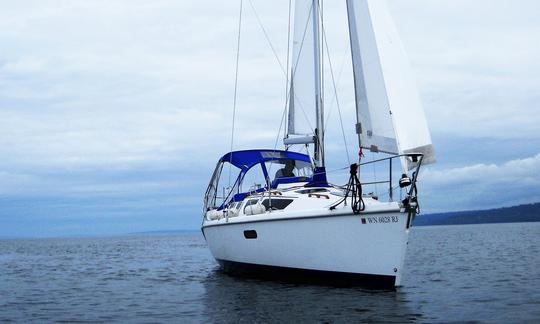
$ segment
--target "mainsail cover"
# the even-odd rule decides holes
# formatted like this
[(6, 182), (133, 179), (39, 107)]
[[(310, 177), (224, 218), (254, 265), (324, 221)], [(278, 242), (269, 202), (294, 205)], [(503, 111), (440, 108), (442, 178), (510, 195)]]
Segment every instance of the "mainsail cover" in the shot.
[[(424, 153), (423, 164), (434, 163), (435, 158), (430, 135), (425, 116), (406, 55), (384, 0), (347, 0), (347, 4), (355, 86), (357, 118), (358, 122), (357, 129), (361, 146), (370, 150), (393, 154), (414, 153)], [(407, 169), (414, 167), (415, 163), (404, 159)]]
[(320, 54), (318, 14), (318, 0), (298, 0), (295, 1), (291, 75), (291, 81), (289, 97), (288, 135), (313, 135), (317, 125), (316, 114), (320, 106), (320, 94), (321, 90), (320, 79)]

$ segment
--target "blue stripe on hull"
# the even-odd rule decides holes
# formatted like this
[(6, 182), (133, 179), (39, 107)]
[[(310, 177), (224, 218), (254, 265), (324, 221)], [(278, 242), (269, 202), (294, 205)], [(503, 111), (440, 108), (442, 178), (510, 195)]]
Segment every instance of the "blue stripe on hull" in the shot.
[(395, 289), (395, 276), (366, 274), (304, 269), (243, 263), (217, 259), (223, 271), (232, 275), (263, 279), (275, 280), (294, 283), (317, 284), (345, 287), (350, 287), (357, 286), (374, 289)]

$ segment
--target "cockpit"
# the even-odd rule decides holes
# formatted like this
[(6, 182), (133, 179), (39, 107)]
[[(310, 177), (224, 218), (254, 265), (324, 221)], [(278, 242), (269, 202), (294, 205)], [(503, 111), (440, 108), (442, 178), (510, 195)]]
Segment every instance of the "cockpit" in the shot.
[(313, 165), (309, 156), (301, 153), (277, 150), (247, 150), (227, 153), (219, 160), (206, 192), (204, 206), (205, 211), (213, 209), (220, 210), (230, 203), (241, 201), (250, 194), (266, 191), (268, 187), (272, 189), (285, 187), (300, 183), (306, 184), (313, 180)]

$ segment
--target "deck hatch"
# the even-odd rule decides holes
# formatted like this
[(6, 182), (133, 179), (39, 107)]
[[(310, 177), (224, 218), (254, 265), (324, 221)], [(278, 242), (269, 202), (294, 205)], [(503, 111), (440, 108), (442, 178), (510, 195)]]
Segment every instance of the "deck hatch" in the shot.
[(266, 199), (262, 201), (262, 205), (264, 205), (267, 210), (268, 210), (271, 206), (273, 210), (281, 210), (286, 208), (289, 204), (293, 202), (293, 199), (292, 199), (272, 198), (270, 202), (269, 203), (269, 199)]

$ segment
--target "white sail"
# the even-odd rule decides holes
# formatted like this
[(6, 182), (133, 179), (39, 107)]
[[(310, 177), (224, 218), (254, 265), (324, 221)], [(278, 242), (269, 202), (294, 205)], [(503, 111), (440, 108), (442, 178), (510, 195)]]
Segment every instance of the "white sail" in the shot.
[(321, 98), (320, 69), (320, 54), (318, 12), (318, 0), (295, 0), (293, 44), (292, 51), (291, 82), (289, 102), (288, 135), (313, 135), (314, 131), (317, 126), (317, 112), (320, 107)]
[[(362, 147), (372, 150), (394, 154), (413, 153), (424, 153), (423, 164), (435, 162), (435, 158), (430, 135), (425, 116), (406, 55), (384, 0), (347, 0), (347, 4), (355, 86), (359, 139)], [(405, 160), (405, 167), (410, 170), (415, 164)]]

